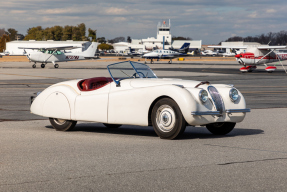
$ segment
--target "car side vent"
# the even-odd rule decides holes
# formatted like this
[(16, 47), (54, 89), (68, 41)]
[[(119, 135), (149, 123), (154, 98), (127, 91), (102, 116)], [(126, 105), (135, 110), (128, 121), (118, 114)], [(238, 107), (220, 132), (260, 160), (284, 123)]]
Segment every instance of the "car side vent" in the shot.
[(210, 87), (209, 85), (208, 90), (211, 96), (215, 106), (217, 110), (218, 111), (222, 114), (224, 110), (224, 104), (221, 96), (215, 87), (211, 86)]

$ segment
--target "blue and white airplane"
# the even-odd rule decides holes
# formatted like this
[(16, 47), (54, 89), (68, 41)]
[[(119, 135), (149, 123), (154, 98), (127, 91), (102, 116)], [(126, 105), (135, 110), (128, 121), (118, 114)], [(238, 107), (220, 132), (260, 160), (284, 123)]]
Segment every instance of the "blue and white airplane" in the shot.
[(152, 60), (151, 61), (151, 63), (153, 63), (153, 59), (169, 59), (171, 60), (167, 63), (172, 63), (172, 59), (180, 56), (184, 56), (187, 55), (188, 50), (190, 45), (190, 43), (184, 43), (181, 48), (177, 50), (171, 49), (158, 49), (154, 51), (143, 55), (143, 58)]

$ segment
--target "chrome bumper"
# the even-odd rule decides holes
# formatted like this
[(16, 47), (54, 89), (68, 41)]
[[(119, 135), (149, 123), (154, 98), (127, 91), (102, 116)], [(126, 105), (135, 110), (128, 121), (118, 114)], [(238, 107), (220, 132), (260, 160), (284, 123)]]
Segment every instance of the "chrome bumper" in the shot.
[[(191, 115), (199, 115), (197, 116), (204, 115), (221, 115), (220, 111), (193, 111), (192, 110)], [(251, 112), (251, 109), (247, 108), (248, 109), (229, 109), (225, 110), (225, 113), (231, 114), (232, 113), (242, 113)]]

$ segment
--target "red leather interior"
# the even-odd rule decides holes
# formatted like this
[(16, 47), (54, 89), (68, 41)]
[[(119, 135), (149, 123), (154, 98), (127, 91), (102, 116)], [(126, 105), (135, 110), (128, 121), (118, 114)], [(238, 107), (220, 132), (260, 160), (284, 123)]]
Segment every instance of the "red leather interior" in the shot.
[(78, 82), (78, 87), (80, 91), (91, 91), (96, 90), (105, 86), (113, 81), (112, 78), (102, 77), (94, 77), (96, 78), (91, 78), (82, 80)]

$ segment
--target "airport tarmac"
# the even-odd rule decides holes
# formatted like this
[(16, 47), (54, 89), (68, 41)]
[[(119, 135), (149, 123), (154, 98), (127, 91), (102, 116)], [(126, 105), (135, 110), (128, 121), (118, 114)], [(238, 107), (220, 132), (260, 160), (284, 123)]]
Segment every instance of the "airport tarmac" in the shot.
[[(99, 61), (95, 62), (76, 62), (60, 63), (60, 69), (54, 69), (52, 65), (47, 65), (45, 69), (38, 67), (32, 70), (30, 62), (0, 62), (0, 167), (0, 191), (272, 191), (285, 191), (287, 177), (286, 173), (287, 153), (286, 144), (287, 104), (286, 100), (287, 90), (287, 75), (280, 65), (276, 65), (278, 69), (271, 74), (264, 71), (265, 66), (259, 66), (257, 70), (251, 73), (242, 73), (238, 70), (241, 66), (234, 61), (175, 62), (171, 64), (161, 61), (149, 65), (159, 77), (209, 81), (213, 84), (234, 84), (244, 95), (247, 103), (247, 107), (252, 109), (243, 122), (237, 124), (235, 130), (226, 136), (213, 136), (204, 127), (188, 127), (181, 139), (172, 141), (159, 139), (154, 132), (152, 127), (124, 126), (118, 129), (105, 129), (102, 124), (79, 122), (73, 132), (58, 132), (52, 129), (47, 119), (29, 113), (29, 98), (34, 93), (42, 90), (55, 83), (71, 79), (84, 78), (99, 76), (109, 76), (106, 67), (112, 61)], [(283, 64), (287, 66), (286, 60)]]

